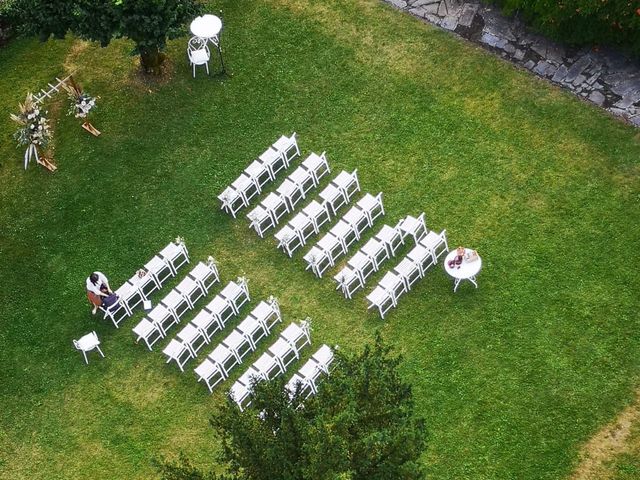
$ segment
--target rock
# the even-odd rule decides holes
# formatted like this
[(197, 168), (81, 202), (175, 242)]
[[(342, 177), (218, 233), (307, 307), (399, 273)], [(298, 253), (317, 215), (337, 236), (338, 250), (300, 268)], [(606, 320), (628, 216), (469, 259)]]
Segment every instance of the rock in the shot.
[(545, 74), (547, 77), (551, 77), (555, 74), (558, 69), (558, 67), (550, 63), (546, 70)]
[(640, 91), (640, 78), (626, 78), (618, 82), (609, 82), (609, 76), (604, 80), (610, 84), (611, 91), (618, 95), (623, 96), (627, 96), (631, 94), (635, 91)]
[(546, 58), (547, 46), (545, 42), (540, 40), (536, 42), (531, 46), (531, 49), (539, 55), (544, 58)]
[(602, 72), (598, 71), (597, 72), (587, 79), (586, 82), (589, 85), (593, 85), (594, 82), (600, 77), (601, 73)]
[(407, 7), (407, 2), (404, 0), (390, 0), (391, 4), (398, 8), (403, 9)]
[(603, 105), (606, 99), (604, 95), (600, 92), (596, 90), (592, 91), (588, 98), (589, 100), (599, 106)]
[(484, 32), (489, 33), (495, 36), (514, 42), (517, 40), (511, 29), (511, 26), (509, 20), (498, 13), (486, 9), (483, 13), (484, 22), (485, 22)]
[(530, 70), (533, 69), (536, 64), (534, 61), (530, 60), (524, 64), (524, 67)]
[(578, 86), (582, 85), (586, 80), (586, 77), (583, 75), (578, 75), (574, 80), (572, 83), (574, 84), (572, 85)]
[(630, 120), (632, 124), (638, 127), (640, 127), (640, 115), (637, 115), (630, 119)]
[(563, 81), (566, 76), (568, 72), (568, 70), (565, 65), (561, 65), (553, 76), (552, 81), (559, 83), (559, 82)]
[(614, 104), (614, 106), (623, 109), (627, 109), (632, 105), (638, 101), (640, 100), (640, 92), (633, 92), (635, 93), (625, 96), (623, 96), (619, 101)]
[(428, 12), (424, 7), (411, 7), (410, 9), (409, 7), (409, 12), (414, 15), (425, 19)]
[(448, 30), (452, 31), (455, 30), (458, 24), (456, 17), (452, 16), (448, 16), (444, 17), (441, 23), (441, 27)]
[(566, 53), (563, 47), (555, 45), (548, 45), (545, 57), (549, 61), (553, 62), (557, 64), (563, 64), (563, 58)]
[(477, 13), (478, 9), (480, 5), (476, 4), (465, 3), (459, 18), (458, 23), (459, 24), (466, 27), (470, 27), (472, 25), (474, 18)]
[(517, 48), (513, 56), (515, 60), (520, 61), (524, 58), (525, 54), (526, 53), (522, 50), (518, 49)]
[(569, 68), (566, 76), (564, 81), (568, 83), (573, 82), (582, 72), (585, 69), (591, 64), (591, 58), (587, 55), (585, 55), (580, 58)]
[(533, 70), (536, 73), (541, 76), (544, 76), (548, 67), (551, 65), (545, 61), (540, 61), (535, 67)]
[(483, 32), (483, 33), (480, 39), (480, 42), (484, 43), (490, 46), (495, 47), (500, 43), (502, 39), (490, 33)]

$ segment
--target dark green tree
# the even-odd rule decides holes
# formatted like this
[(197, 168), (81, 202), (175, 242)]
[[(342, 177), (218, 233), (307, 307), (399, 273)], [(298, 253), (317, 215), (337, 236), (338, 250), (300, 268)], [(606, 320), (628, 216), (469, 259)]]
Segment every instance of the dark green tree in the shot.
[[(255, 384), (251, 406), (242, 413), (231, 401), (212, 417), (211, 424), (223, 439), (222, 462), (227, 470), (229, 479), (257, 480), (337, 480), (409, 480), (425, 478), (419, 459), (426, 446), (426, 430), (424, 422), (415, 416), (411, 388), (401, 377), (398, 370), (400, 360), (378, 335), (373, 346), (367, 346), (359, 355), (347, 355), (337, 352), (334, 371), (321, 383), (318, 394), (303, 401), (299, 393), (291, 400), (284, 389), (284, 379)], [(193, 468), (183, 456), (178, 463), (165, 463), (160, 471), (163, 480), (185, 480), (224, 479), (213, 475), (209, 477)]]
[(44, 41), (51, 37), (63, 38), (69, 30), (84, 39), (98, 42), (104, 47), (114, 38), (128, 38), (135, 43), (135, 53), (140, 55), (141, 65), (147, 73), (159, 74), (164, 57), (162, 52), (168, 39), (183, 34), (185, 24), (199, 14), (202, 5), (196, 0), (16, 0), (16, 8), (20, 13), (22, 30), (28, 33), (36, 34)]

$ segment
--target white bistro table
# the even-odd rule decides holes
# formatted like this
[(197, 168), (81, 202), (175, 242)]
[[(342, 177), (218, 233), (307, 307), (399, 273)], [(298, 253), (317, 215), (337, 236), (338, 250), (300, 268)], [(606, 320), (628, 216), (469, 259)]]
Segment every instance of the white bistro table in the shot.
[[(444, 264), (445, 271), (452, 277), (454, 278), (454, 292), (456, 291), (462, 280), (469, 280), (477, 289), (478, 287), (476, 280), (476, 275), (480, 272), (482, 265), (482, 260), (479, 255), (476, 260), (469, 262), (463, 258), (462, 264), (458, 266), (449, 267), (449, 262), (455, 258), (458, 252), (454, 249), (448, 253), (445, 259)], [(473, 250), (465, 248), (465, 256)]]
[(193, 35), (206, 41), (210, 41), (217, 49), (219, 54), (223, 74), (225, 69), (220, 46), (219, 35), (222, 28), (222, 22), (220, 18), (214, 15), (208, 14), (207, 14), (194, 18), (190, 25), (190, 30)]

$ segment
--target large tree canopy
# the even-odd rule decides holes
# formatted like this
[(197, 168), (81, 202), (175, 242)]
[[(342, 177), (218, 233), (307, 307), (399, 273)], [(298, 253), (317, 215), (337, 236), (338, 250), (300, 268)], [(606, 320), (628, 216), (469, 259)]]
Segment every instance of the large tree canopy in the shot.
[(162, 464), (160, 470), (163, 480), (241, 479), (246, 480), (336, 480), (408, 480), (425, 478), (419, 459), (424, 450), (426, 441), (426, 429), (423, 421), (415, 417), (411, 387), (401, 379), (398, 370), (400, 358), (393, 355), (378, 335), (374, 346), (367, 346), (360, 355), (337, 354), (335, 370), (322, 382), (316, 395), (304, 401), (298, 393), (292, 400), (284, 389), (284, 379), (255, 384), (252, 405), (242, 413), (231, 401), (212, 417), (211, 424), (222, 435), (224, 448), (221, 461), (227, 468), (227, 476), (219, 476), (197, 470), (184, 456), (178, 462)]
[(21, 25), (28, 33), (37, 34), (43, 42), (50, 37), (61, 38), (70, 30), (81, 38), (99, 42), (104, 47), (114, 38), (129, 38), (135, 43), (136, 53), (140, 54), (142, 67), (148, 72), (159, 73), (159, 68), (164, 58), (161, 51), (165, 46), (168, 38), (172, 38), (182, 33), (185, 24), (199, 14), (202, 5), (197, 0), (16, 0), (16, 6), (21, 15)]

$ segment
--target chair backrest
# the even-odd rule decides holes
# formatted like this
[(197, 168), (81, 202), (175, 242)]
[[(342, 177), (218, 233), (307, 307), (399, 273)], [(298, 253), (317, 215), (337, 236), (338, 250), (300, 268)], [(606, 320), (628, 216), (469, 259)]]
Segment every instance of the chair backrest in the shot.
[(205, 49), (208, 53), (208, 49), (206, 40), (199, 37), (195, 37), (190, 38), (188, 42), (187, 48), (189, 52), (193, 52), (195, 51)]

